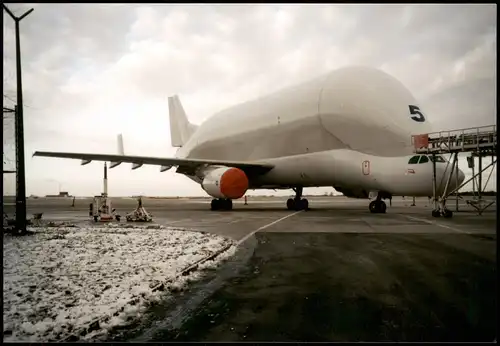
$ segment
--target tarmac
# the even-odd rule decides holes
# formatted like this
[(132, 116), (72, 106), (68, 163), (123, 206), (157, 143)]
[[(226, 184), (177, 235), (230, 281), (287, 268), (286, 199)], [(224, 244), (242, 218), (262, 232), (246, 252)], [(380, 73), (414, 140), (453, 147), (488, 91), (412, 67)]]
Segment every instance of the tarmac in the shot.
[[(113, 337), (111, 341), (359, 341), (493, 341), (496, 337), (497, 314), (496, 267), (496, 205), (492, 206), (480, 216), (462, 200), (452, 219), (432, 218), (428, 198), (417, 198), (413, 207), (411, 198), (394, 198), (386, 214), (370, 214), (367, 199), (350, 199), (343, 197), (308, 197), (311, 210), (298, 212), (285, 210), (286, 197), (249, 197), (247, 206), (240, 200), (234, 202), (232, 211), (209, 211), (210, 199), (143, 199), (143, 205), (153, 215), (155, 223), (192, 230), (210, 232), (233, 238), (239, 243), (242, 251), (237, 257), (246, 260), (229, 262), (230, 273), (216, 273), (176, 299), (175, 304), (153, 309), (151, 320)], [(44, 221), (63, 221), (89, 223), (88, 208), (91, 199), (76, 199), (72, 208), (72, 198), (28, 199), (28, 214), (43, 212)], [(122, 215), (133, 210), (138, 202), (132, 198), (112, 198), (113, 206)], [(180, 323), (173, 323), (168, 314), (179, 309), (185, 312)], [(14, 207), (8, 203), (3, 207), (7, 213)], [(455, 201), (449, 201), (449, 208), (455, 212)]]

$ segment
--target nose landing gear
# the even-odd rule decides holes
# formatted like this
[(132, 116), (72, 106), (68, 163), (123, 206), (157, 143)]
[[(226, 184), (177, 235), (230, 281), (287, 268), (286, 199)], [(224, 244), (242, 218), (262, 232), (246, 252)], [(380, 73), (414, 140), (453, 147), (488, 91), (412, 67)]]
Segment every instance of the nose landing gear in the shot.
[(442, 216), (445, 218), (450, 218), (453, 216), (453, 212), (450, 210), (446, 208), (445, 203), (441, 202), (440, 204), (439, 202), (438, 208), (433, 210), (432, 212), (432, 216), (436, 218)]
[(287, 200), (287, 209), (290, 210), (297, 210), (295, 211), (303, 210), (307, 210), (309, 209), (308, 204), (308, 200), (304, 198), (305, 199), (301, 199), (303, 189), (302, 187), (298, 187), (293, 189), (296, 193), (296, 195), (294, 199), (291, 198)]
[(369, 205), (369, 209), (371, 213), (385, 213), (386, 211), (386, 204), (385, 202), (380, 200), (381, 201), (374, 200), (376, 201), (372, 201)]
[[(386, 209), (387, 207), (385, 202), (383, 201), (382, 200), (383, 194), (379, 192), (377, 195), (377, 199), (369, 203), (369, 209), (371, 213), (386, 213)], [(392, 196), (388, 197), (386, 198), (392, 198)]]

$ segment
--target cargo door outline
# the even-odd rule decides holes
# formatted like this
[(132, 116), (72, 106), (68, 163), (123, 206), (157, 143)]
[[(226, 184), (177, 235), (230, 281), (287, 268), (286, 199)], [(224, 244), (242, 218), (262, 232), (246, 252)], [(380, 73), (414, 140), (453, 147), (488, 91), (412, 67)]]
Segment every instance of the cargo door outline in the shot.
[(366, 160), (362, 162), (362, 171), (363, 175), (370, 175), (371, 172), (369, 171), (371, 170), (370, 165), (370, 161)]

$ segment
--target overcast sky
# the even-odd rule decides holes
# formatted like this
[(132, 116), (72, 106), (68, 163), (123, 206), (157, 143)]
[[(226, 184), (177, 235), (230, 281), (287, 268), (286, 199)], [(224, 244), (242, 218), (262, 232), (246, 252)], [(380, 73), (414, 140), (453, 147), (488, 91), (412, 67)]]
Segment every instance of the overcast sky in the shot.
[[(23, 69), (27, 193), (41, 195), (58, 192), (59, 187), (77, 195), (93, 195), (101, 192), (102, 162), (81, 166), (78, 160), (31, 158), (34, 150), (116, 153), (116, 134), (123, 133), (126, 155), (173, 156), (176, 149), (170, 146), (167, 96), (178, 93), (191, 122), (198, 124), (219, 110), (350, 64), (361, 64), (381, 68), (404, 83), (422, 104), (437, 130), (496, 124), (496, 5), (329, 5), (174, 5), (12, 4), (8, 7), (18, 15), (30, 8), (36, 9), (20, 23)], [(172, 172), (160, 173), (157, 166), (145, 166), (131, 172), (130, 164), (124, 164), (109, 171), (109, 190), (111, 195), (206, 195), (201, 188), (187, 178)], [(4, 96), (4, 105), (13, 105), (9, 99), (15, 100), (15, 39), (13, 22), (4, 10)], [(13, 191), (14, 185), (12, 177), (4, 179), (5, 189)], [(333, 192), (333, 187), (309, 190)], [(5, 142), (9, 137), (4, 128)]]

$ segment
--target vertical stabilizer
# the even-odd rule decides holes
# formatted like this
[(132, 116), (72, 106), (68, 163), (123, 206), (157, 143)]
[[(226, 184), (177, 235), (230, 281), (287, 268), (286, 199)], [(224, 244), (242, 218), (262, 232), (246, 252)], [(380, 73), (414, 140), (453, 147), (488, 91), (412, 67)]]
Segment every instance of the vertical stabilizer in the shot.
[(171, 145), (174, 147), (181, 147), (188, 141), (191, 136), (195, 131), (197, 127), (189, 122), (179, 98), (177, 95), (175, 95), (168, 98), (169, 108), (170, 131), (171, 137)]
[(123, 138), (122, 134), (118, 134), (117, 140), (118, 150), (118, 154), (121, 155), (125, 155), (124, 152)]
[[(123, 138), (122, 134), (118, 134), (117, 139), (117, 145), (118, 155), (125, 155), (124, 152)], [(115, 167), (121, 164), (121, 162), (111, 162), (110, 165), (110, 169)]]

